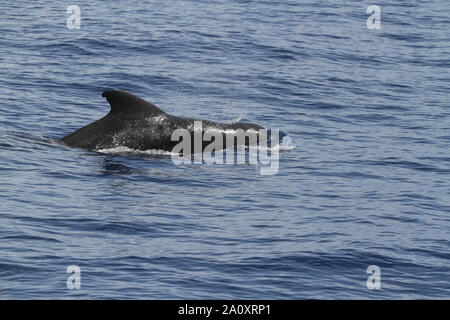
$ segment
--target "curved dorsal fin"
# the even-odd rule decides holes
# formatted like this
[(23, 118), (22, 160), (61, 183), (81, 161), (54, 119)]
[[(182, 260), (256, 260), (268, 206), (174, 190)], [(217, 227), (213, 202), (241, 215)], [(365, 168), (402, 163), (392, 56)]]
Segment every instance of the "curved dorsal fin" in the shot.
[(134, 95), (124, 91), (118, 90), (109, 90), (103, 92), (102, 96), (106, 98), (109, 103), (111, 107), (110, 113), (128, 113), (126, 114), (135, 113), (149, 113), (156, 114), (163, 113), (163, 111), (154, 105)]

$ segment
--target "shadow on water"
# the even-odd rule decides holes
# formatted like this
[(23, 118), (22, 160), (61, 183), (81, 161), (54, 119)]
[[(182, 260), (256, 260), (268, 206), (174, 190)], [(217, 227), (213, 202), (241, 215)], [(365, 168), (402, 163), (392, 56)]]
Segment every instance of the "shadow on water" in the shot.
[(95, 153), (89, 155), (98, 157), (97, 165), (99, 169), (99, 175), (121, 175), (125, 176), (136, 175), (146, 175), (149, 173), (145, 170), (131, 166), (130, 164), (124, 164), (123, 161), (130, 160), (134, 159), (124, 159), (120, 156), (110, 155), (106, 155), (106, 156), (102, 154)]
[(137, 173), (139, 170), (130, 167), (117, 162), (113, 159), (109, 157), (107, 158), (103, 158), (102, 169), (101, 167), (101, 172), (106, 175), (111, 174), (127, 175), (135, 173)]

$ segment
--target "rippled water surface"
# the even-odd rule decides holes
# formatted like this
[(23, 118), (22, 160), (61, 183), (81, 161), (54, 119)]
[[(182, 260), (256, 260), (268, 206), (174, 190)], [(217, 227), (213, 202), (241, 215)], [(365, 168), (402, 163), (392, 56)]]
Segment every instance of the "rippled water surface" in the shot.
[[(0, 30), (0, 298), (135, 298), (142, 299), (189, 298), (289, 299), (298, 298), (354, 299), (367, 298), (450, 298), (450, 183), (450, 75), (450, 1), (254, 1), (129, 1), (117, 3), (102, 1), (76, 1), (81, 10), (81, 29), (68, 29), (66, 25), (68, 1), (1, 1)], [(177, 165), (165, 154), (99, 153), (62, 146), (53, 141), (105, 115), (110, 109), (100, 92), (109, 88), (124, 89), (152, 102), (170, 114), (227, 122), (242, 120), (287, 132), (290, 144), (281, 150), (277, 175), (261, 175), (257, 165)], [(368, 29), (366, 8), (372, 3), (381, 7), (381, 30)], [(369, 290), (366, 285), (368, 265), (378, 265), (381, 271), (381, 290)], [(67, 266), (76, 265), (81, 268), (81, 290), (66, 288)]]

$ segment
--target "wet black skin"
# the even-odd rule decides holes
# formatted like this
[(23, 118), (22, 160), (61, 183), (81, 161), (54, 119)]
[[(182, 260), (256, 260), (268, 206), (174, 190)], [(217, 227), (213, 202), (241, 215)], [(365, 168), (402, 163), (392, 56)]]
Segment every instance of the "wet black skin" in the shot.
[[(211, 121), (171, 116), (154, 105), (134, 95), (121, 90), (110, 90), (102, 93), (111, 106), (110, 112), (104, 117), (60, 139), (61, 142), (69, 146), (91, 150), (107, 149), (122, 146), (140, 150), (156, 149), (170, 151), (180, 141), (171, 141), (172, 132), (176, 129), (188, 129), (192, 137), (194, 121), (202, 121), (203, 131), (212, 128), (222, 130), (232, 130), (241, 129), (245, 131), (264, 129), (260, 126), (255, 124), (238, 122), (229, 124), (218, 123)], [(223, 133), (224, 147), (227, 133)], [(210, 143), (204, 141), (203, 148)], [(245, 144), (249, 143), (247, 138)]]

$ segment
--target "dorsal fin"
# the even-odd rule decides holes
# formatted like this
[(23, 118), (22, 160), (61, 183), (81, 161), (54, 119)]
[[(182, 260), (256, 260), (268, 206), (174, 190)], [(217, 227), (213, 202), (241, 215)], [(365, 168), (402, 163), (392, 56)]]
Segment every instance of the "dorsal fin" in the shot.
[(102, 96), (106, 98), (109, 103), (111, 107), (110, 114), (121, 113), (131, 114), (134, 113), (146, 113), (155, 114), (164, 113), (163, 111), (154, 105), (134, 95), (124, 91), (118, 90), (109, 90), (103, 92)]

